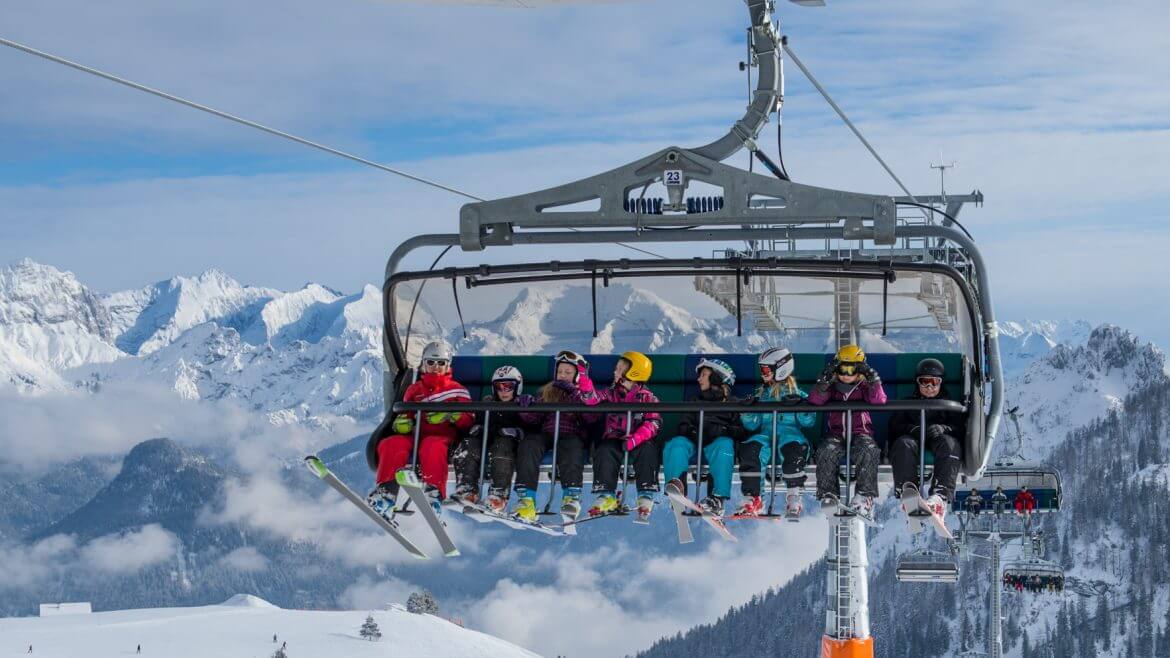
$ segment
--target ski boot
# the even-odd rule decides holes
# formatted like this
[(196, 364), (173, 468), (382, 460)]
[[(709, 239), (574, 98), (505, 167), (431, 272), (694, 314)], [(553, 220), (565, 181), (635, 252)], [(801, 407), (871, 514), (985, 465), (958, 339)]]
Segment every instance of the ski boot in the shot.
[(462, 484), (457, 486), (452, 499), (461, 504), (473, 506), (479, 503), (479, 493), (476, 487), (470, 484)]
[(654, 506), (654, 500), (651, 493), (640, 493), (636, 501), (636, 514), (633, 523), (645, 525), (649, 524), (649, 518)]
[(489, 493), (486, 503), (487, 508), (493, 512), (499, 514), (504, 514), (506, 511), (508, 498), (506, 490), (492, 489)]
[(717, 496), (709, 495), (701, 500), (699, 506), (703, 509), (704, 514), (717, 517), (721, 517), (723, 513), (724, 504), (722, 499)]
[(594, 517), (613, 513), (617, 511), (619, 507), (619, 502), (616, 496), (612, 493), (599, 493), (589, 511), (589, 516)]
[(428, 485), (425, 490), (425, 496), (429, 502), (436, 516), (441, 518), (441, 510), (442, 510), (440, 493), (438, 488), (432, 485)]
[(758, 517), (763, 510), (764, 506), (761, 497), (757, 495), (746, 499), (742, 501), (734, 513), (734, 516), (741, 517)]
[(515, 517), (526, 523), (537, 523), (537, 511), (534, 497), (528, 495), (524, 495), (518, 499), (518, 503), (514, 513)]
[(378, 484), (368, 495), (367, 503), (373, 510), (389, 522), (393, 523), (396, 510), (396, 506), (394, 496), (390, 489), (390, 482)]
[(788, 521), (797, 522), (803, 513), (803, 507), (802, 492), (798, 489), (789, 489), (786, 494), (785, 499), (785, 517)]
[(564, 521), (575, 521), (579, 515), (581, 510), (580, 495), (580, 489), (576, 488), (566, 488), (562, 500), (561, 510), (560, 511)]
[(839, 507), (839, 498), (836, 494), (828, 493), (819, 497), (820, 509), (823, 515), (828, 518), (832, 518), (837, 514)]
[(866, 496), (858, 494), (854, 496), (850, 509), (855, 515), (863, 519), (872, 523), (874, 520), (874, 498), (871, 496)]

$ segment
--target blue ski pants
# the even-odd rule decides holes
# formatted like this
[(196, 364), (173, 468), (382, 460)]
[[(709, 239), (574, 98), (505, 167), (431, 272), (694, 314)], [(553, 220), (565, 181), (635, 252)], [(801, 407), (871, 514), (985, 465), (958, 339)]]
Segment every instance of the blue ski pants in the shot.
[[(703, 463), (708, 466), (710, 477), (708, 493), (723, 498), (731, 498), (731, 481), (735, 463), (736, 450), (734, 442), (730, 437), (721, 436), (705, 444), (703, 448)], [(684, 476), (695, 455), (696, 447), (694, 441), (685, 436), (676, 436), (666, 442), (663, 452), (663, 467), (666, 480), (676, 479), (684, 480)], [(770, 445), (765, 445), (762, 449), (767, 451), (770, 460)]]

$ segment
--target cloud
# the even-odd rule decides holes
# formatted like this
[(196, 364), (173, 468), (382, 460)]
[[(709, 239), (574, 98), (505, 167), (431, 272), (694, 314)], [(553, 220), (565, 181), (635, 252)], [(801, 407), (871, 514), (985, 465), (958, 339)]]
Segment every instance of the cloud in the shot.
[[(594, 553), (554, 555), (546, 550), (530, 568), (532, 572), (547, 571), (553, 575), (546, 582), (524, 583), (508, 578), (500, 581), (483, 599), (466, 604), (462, 613), (472, 626), (545, 655), (575, 654), (597, 656), (623, 656), (645, 648), (660, 638), (715, 619), (754, 595), (784, 583), (823, 554), (828, 529), (824, 521), (809, 516), (799, 526), (765, 523), (736, 525), (739, 543), (714, 541), (694, 553), (689, 547), (658, 556), (622, 541)], [(598, 633), (599, 628), (622, 631)]]
[(177, 537), (157, 524), (151, 524), (136, 530), (117, 535), (107, 535), (93, 540), (81, 549), (79, 557), (84, 567), (106, 574), (117, 575), (127, 574), (163, 561), (176, 556), (180, 543)]
[(355, 583), (344, 590), (338, 601), (339, 605), (346, 609), (383, 609), (394, 603), (405, 605), (410, 594), (419, 589), (411, 584), (394, 577), (387, 577), (375, 579), (368, 577), (362, 577)]
[(63, 568), (66, 557), (72, 555), (76, 548), (76, 540), (70, 535), (54, 535), (29, 545), (13, 544), (0, 544), (0, 591), (9, 590), (20, 590), (36, 586), (57, 576)]
[(245, 546), (234, 550), (221, 558), (220, 563), (229, 568), (240, 572), (253, 573), (263, 571), (267, 569), (269, 565), (268, 559), (252, 546)]

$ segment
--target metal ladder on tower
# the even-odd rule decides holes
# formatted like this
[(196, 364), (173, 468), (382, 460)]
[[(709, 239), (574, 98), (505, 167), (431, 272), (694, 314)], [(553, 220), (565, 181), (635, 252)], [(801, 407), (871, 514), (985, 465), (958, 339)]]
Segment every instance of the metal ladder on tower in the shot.
[(849, 278), (834, 278), (834, 313), (835, 331), (838, 349), (848, 344), (857, 343), (856, 328), (856, 311), (855, 304), (857, 292), (857, 281)]
[(837, 523), (833, 525), (836, 560), (836, 603), (835, 607), (836, 617), (836, 637), (841, 638), (848, 638), (853, 636), (853, 607), (852, 567), (850, 557), (852, 534), (851, 525), (847, 523)]

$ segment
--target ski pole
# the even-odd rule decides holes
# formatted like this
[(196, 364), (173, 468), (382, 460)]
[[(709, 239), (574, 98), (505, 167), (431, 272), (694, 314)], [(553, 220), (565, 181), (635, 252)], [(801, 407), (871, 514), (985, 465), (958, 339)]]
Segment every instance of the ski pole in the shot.
[(918, 484), (919, 496), (924, 491), (925, 483), (925, 459), (926, 421), (926, 409), (920, 409), (919, 442), (919, 480)]
[(483, 436), (481, 450), (481, 460), (478, 484), (477, 488), (480, 494), (481, 500), (487, 498), (484, 489), (485, 472), (488, 452), (488, 437), (490, 434), (490, 421), (491, 411), (485, 412), (484, 423), (482, 427)]
[[(623, 478), (621, 495), (619, 497), (620, 503), (624, 505), (626, 499), (625, 495), (628, 488), (628, 480), (629, 450), (625, 450), (623, 445), (624, 452), (623, 457), (622, 474)], [(627, 411), (626, 428), (627, 434), (632, 433), (632, 411)]]
[(697, 452), (696, 472), (695, 476), (696, 484), (695, 502), (698, 503), (701, 499), (701, 492), (702, 464), (703, 452), (702, 448), (703, 438), (704, 410), (700, 409), (698, 413)]
[(552, 502), (555, 496), (557, 461), (557, 452), (559, 440), (561, 411), (557, 410), (554, 415), (554, 431), (552, 453), (552, 463), (550, 471), (550, 494), (543, 511), (544, 514), (549, 514), (551, 509)]
[(778, 412), (774, 410), (772, 413), (772, 444), (770, 470), (771, 474), (770, 497), (767, 515), (772, 515), (775, 498), (776, 486), (776, 465), (780, 457), (777, 452), (778, 435), (777, 437), (778, 423)]
[(845, 483), (845, 506), (848, 507), (851, 502), (852, 494), (851, 450), (852, 428), (852, 409), (846, 411), (846, 428)]

